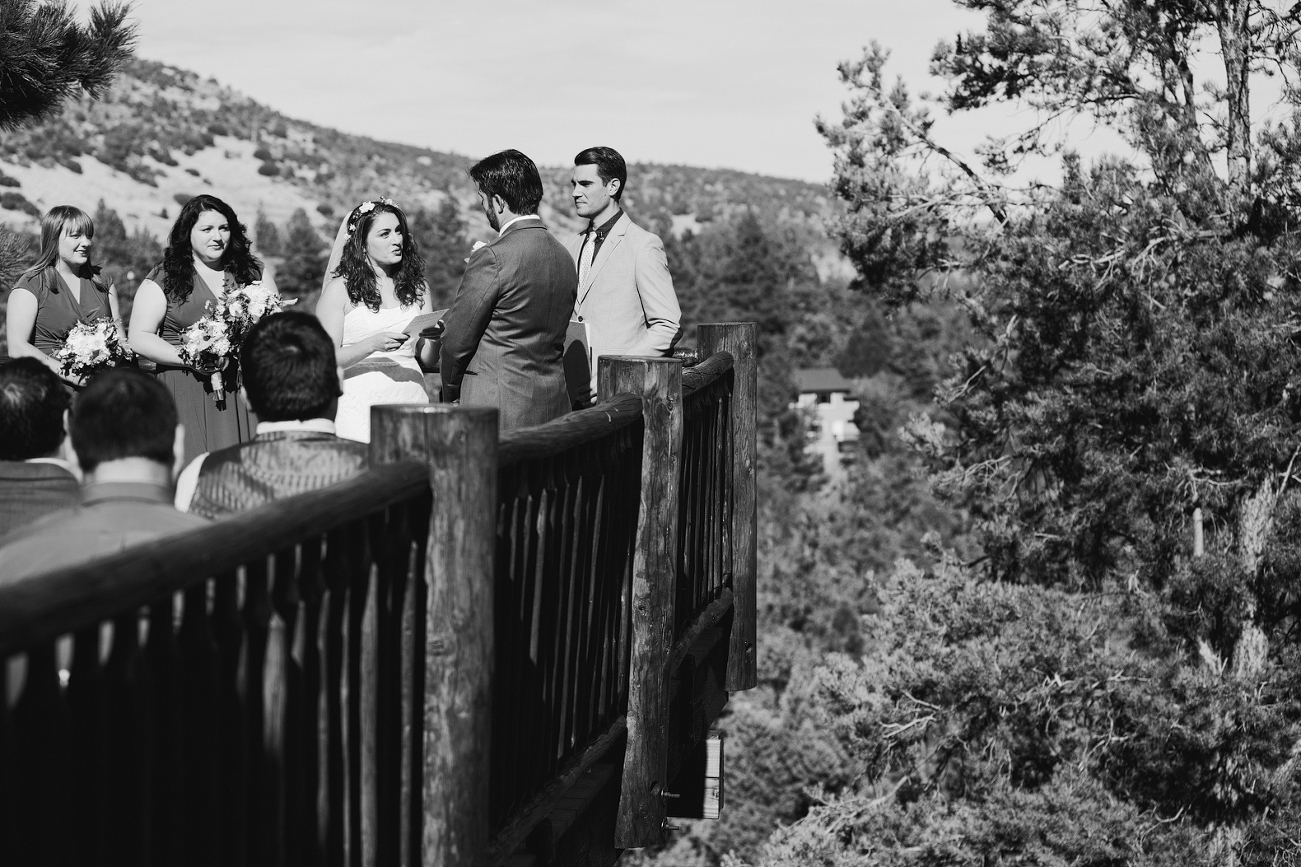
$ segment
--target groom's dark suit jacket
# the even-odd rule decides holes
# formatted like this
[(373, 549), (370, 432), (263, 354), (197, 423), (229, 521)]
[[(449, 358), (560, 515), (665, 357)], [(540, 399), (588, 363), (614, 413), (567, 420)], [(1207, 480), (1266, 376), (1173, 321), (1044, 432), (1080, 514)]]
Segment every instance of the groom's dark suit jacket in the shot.
[(498, 239), (472, 253), (454, 301), (444, 319), (446, 325), (441, 347), (440, 367), (444, 402), (459, 399), (463, 405), (495, 406), (500, 409), (500, 432), (547, 422), (566, 413), (570, 406), (562, 360), (565, 337), (576, 299), (577, 277), (572, 257), (536, 218), (512, 223)]

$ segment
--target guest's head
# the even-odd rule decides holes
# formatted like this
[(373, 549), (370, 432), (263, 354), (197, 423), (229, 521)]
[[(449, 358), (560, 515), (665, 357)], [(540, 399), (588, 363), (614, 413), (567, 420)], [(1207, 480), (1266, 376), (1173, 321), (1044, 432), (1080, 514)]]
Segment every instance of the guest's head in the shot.
[(575, 166), (571, 179), (571, 188), (577, 214), (586, 218), (592, 218), (602, 214), (612, 203), (619, 203), (627, 178), (627, 168), (623, 157), (614, 149), (607, 147), (591, 147), (580, 152), (574, 159)]
[(193, 289), (195, 259), (205, 265), (229, 271), (241, 286), (259, 280), (262, 264), (252, 253), (247, 232), (230, 206), (215, 196), (204, 194), (190, 198), (182, 208), (170, 232), (163, 262), (164, 276), (162, 287), (169, 298), (182, 303)]
[(87, 481), (151, 481), (168, 483), (179, 468), (183, 455), (183, 431), (173, 398), (165, 386), (152, 376), (132, 369), (115, 369), (96, 374), (80, 393), (71, 413), (69, 428), (72, 449)]
[(18, 461), (57, 456), (65, 438), (64, 415), (70, 404), (70, 397), (57, 376), (46, 366), (34, 358), (20, 358), (0, 365), (0, 460)]
[(423, 297), (425, 264), (410, 230), (406, 216), (400, 208), (386, 198), (362, 203), (352, 210), (347, 220), (348, 234), (335, 275), (344, 278), (350, 300), (355, 305), (364, 304), (376, 312), (382, 304), (376, 277), (382, 272), (393, 278), (395, 294), (402, 305), (407, 306), (420, 303)]
[[(41, 224), (39, 257), (27, 273), (41, 273), (62, 263), (73, 273), (90, 276), (94, 273), (92, 259), (94, 228), (92, 220), (84, 211), (70, 205), (60, 205), (52, 208), (42, 217)], [(50, 280), (47, 284), (52, 291), (59, 291), (59, 280)]]
[(481, 203), (490, 224), (495, 230), (500, 228), (503, 214), (509, 213), (508, 219), (518, 216), (536, 214), (543, 196), (543, 189), (539, 173), (533, 161), (519, 150), (509, 149), (486, 157), (470, 168), (469, 173), (477, 188)]
[(249, 404), (260, 420), (276, 422), (324, 418), (333, 419), (341, 392), (339, 371), (333, 342), (316, 317), (301, 312), (284, 312), (263, 318), (251, 329), (240, 351), (243, 385)]

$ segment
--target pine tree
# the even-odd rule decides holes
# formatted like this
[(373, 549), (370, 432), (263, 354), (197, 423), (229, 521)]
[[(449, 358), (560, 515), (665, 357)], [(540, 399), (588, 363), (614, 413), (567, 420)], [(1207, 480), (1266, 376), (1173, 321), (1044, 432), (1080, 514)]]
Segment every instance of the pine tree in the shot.
[(95, 228), (94, 258), (104, 274), (118, 289), (124, 320), (129, 320), (131, 305), (138, 285), (155, 265), (160, 263), (163, 251), (161, 242), (146, 230), (139, 228), (129, 234), (120, 216), (101, 199), (92, 218)]
[(276, 277), (277, 287), (285, 294), (301, 298), (307, 297), (320, 291), (325, 270), (327, 246), (311, 223), (305, 211), (299, 207), (291, 216), (287, 224), (283, 249), (284, 263)]
[(470, 244), (466, 236), (466, 227), (457, 202), (448, 195), (434, 212), (421, 207), (410, 217), (410, 229), (426, 262), (426, 277), (435, 310), (450, 306), (465, 268), (465, 259), (469, 254)]
[(136, 37), (136, 24), (127, 19), (131, 5), (107, 0), (90, 10), (88, 24), (77, 23), (74, 10), (63, 4), (33, 0), (0, 0), (0, 129), (10, 129), (50, 114), (81, 89), (93, 97), (99, 96), (132, 55)]
[(259, 253), (264, 256), (277, 257), (283, 255), (283, 248), (278, 228), (266, 215), (263, 211), (259, 210), (255, 222), (255, 243)]

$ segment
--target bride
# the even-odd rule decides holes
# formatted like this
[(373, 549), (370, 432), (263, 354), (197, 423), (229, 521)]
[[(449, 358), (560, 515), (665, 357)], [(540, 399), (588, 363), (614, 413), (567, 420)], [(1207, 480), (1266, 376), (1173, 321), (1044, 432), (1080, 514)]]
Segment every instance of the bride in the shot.
[(436, 364), (436, 345), (402, 331), (417, 314), (432, 312), (432, 302), (425, 283), (423, 261), (410, 234), (405, 214), (388, 199), (361, 203), (344, 219), (315, 313), (335, 343), (338, 363), (344, 370), (344, 384), (336, 418), (336, 434), (341, 437), (367, 443), (370, 437), (370, 407), (377, 404), (429, 402), (419, 361), (429, 368)]

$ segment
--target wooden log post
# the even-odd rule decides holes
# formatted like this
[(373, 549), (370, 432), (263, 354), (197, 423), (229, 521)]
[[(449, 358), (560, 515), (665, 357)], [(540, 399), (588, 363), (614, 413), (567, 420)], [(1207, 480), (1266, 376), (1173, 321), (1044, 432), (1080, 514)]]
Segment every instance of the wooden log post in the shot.
[(422, 752), (420, 863), (428, 867), (478, 867), (486, 862), (489, 837), (489, 763), (493, 661), (493, 594), (497, 493), (498, 412), (494, 409), (435, 404), (374, 407), (372, 411), (371, 465), (414, 458), (427, 462), (433, 500), (425, 562), (427, 601), (423, 646), (424, 682)]
[(615, 830), (616, 848), (635, 848), (661, 844), (665, 839), (669, 720), (669, 673), (667, 669), (673, 643), (679, 482), (683, 421), (681, 360), (661, 358), (621, 357), (600, 359), (598, 371), (599, 397), (601, 401), (624, 391), (642, 395), (644, 427), (640, 497), (632, 581), (631, 644), (627, 722), (628, 737)]
[(698, 345), (702, 359), (721, 351), (729, 352), (734, 358), (734, 385), (731, 404), (732, 482), (732, 585), (735, 606), (729, 641), (729, 655), (725, 687), (729, 692), (750, 689), (757, 685), (757, 607), (756, 590), (757, 556), (756, 418), (757, 410), (757, 325), (751, 322), (706, 324), (698, 326)]

